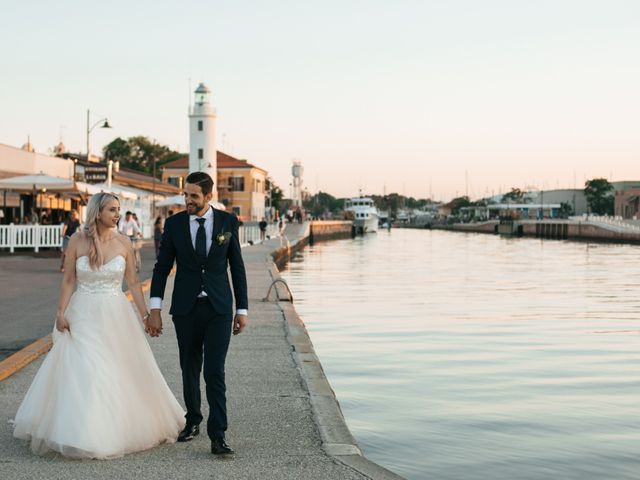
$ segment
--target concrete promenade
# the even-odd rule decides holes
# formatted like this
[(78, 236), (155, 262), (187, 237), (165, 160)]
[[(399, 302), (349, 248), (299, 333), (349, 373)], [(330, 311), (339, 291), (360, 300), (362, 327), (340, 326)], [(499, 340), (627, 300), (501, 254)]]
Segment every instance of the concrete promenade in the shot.
[[(0, 384), (0, 450), (4, 453), (0, 459), (0, 478), (15, 479), (100, 479), (129, 478), (158, 480), (167, 478), (186, 479), (372, 479), (401, 478), (362, 457), (347, 427), (302, 323), (289, 302), (276, 302), (273, 291), (269, 302), (262, 301), (277, 272), (273, 267), (270, 253), (280, 248), (280, 239), (275, 239), (243, 249), (249, 282), (250, 318), (249, 328), (242, 334), (233, 338), (227, 359), (227, 373), (229, 422), (228, 441), (237, 453), (232, 459), (217, 458), (210, 454), (206, 434), (184, 444), (163, 445), (148, 451), (109, 461), (73, 461), (54, 454), (43, 457), (34, 456), (25, 444), (14, 439), (9, 421), (14, 414), (43, 358), (35, 361)], [(162, 337), (149, 340), (160, 368), (177, 398), (182, 403), (180, 372), (175, 334), (166, 303), (163, 315), (165, 327)], [(290, 226), (286, 233), (288, 239), (294, 247), (308, 230), (303, 226)], [(168, 299), (173, 285), (172, 276), (167, 287)], [(286, 291), (279, 287), (279, 296), (284, 297)], [(205, 417), (207, 407), (203, 401)]]

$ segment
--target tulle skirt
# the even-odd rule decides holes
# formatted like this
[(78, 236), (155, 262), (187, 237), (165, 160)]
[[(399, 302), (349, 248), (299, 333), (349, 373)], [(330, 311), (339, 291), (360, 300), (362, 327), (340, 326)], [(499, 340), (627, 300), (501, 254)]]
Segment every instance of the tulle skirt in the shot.
[(71, 330), (61, 333), (54, 329), (53, 346), (36, 375), (15, 417), (14, 424), (14, 436), (29, 441), (34, 453), (43, 454), (52, 450), (69, 457), (107, 459), (150, 448), (162, 443), (173, 443), (184, 424), (184, 412), (172, 393), (160, 371), (145, 336), (144, 330), (128, 299), (121, 292), (102, 295), (83, 293), (76, 291), (70, 300), (66, 314)]

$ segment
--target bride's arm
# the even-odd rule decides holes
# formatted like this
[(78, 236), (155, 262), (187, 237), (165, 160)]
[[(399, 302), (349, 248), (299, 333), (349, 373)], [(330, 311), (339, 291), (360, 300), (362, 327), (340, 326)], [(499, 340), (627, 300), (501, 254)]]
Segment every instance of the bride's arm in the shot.
[(56, 314), (56, 328), (60, 331), (69, 330), (69, 325), (64, 315), (67, 306), (76, 286), (76, 262), (79, 239), (79, 235), (76, 234), (71, 237), (66, 253), (64, 264), (64, 272), (60, 290), (58, 306)]
[(149, 312), (147, 308), (138, 274), (136, 270), (136, 261), (132, 243), (128, 237), (121, 235), (121, 241), (126, 249), (126, 261), (125, 278), (129, 289), (132, 295), (135, 305), (146, 324), (146, 317)]

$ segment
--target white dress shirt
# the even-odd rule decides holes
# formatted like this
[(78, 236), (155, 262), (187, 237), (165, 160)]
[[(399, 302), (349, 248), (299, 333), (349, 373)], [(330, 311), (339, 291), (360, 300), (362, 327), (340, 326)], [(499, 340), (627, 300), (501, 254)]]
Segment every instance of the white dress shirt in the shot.
[[(205, 218), (204, 224), (206, 240), (206, 250), (208, 254), (211, 247), (213, 239), (213, 222), (214, 216), (211, 206), (202, 217), (198, 217), (197, 215), (190, 215), (189, 224), (192, 244), (194, 249), (196, 248), (196, 237), (199, 226), (198, 218)], [(162, 299), (159, 297), (152, 297), (150, 300), (150, 309), (162, 309)], [(248, 315), (248, 309), (237, 309), (235, 314), (242, 315)], [(207, 296), (206, 292), (202, 291), (199, 296), (200, 297)]]
[(120, 232), (129, 237), (137, 237), (141, 233), (138, 225), (132, 217), (128, 220), (122, 220), (118, 228)]

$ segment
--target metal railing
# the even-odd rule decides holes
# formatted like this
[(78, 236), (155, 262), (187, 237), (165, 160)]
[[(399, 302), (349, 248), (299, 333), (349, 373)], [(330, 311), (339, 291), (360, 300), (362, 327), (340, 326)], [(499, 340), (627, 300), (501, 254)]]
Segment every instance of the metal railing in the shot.
[[(261, 241), (260, 229), (257, 225), (253, 225), (247, 226), (244, 225), (239, 229), (240, 243), (243, 246), (247, 246), (245, 245), (260, 243)], [(266, 230), (265, 237), (274, 238), (278, 236), (279, 232), (277, 224), (269, 223)]]
[(35, 252), (39, 252), (39, 248), (62, 248), (62, 234), (63, 224), (57, 225), (42, 225), (38, 224), (28, 225), (18, 225), (11, 224), (7, 225), (0, 225), (0, 248), (8, 248), (12, 254), (16, 248), (33, 248)]
[(625, 233), (636, 233), (640, 232), (640, 221), (636, 220), (625, 219), (619, 216), (606, 216), (590, 215), (584, 214), (586, 215), (570, 217), (571, 219), (600, 226), (615, 231)]

